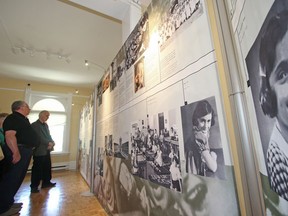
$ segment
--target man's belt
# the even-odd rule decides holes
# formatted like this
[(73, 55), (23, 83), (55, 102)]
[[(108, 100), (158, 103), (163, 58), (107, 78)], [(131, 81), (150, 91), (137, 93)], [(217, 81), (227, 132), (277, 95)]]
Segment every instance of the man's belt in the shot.
[(33, 151), (34, 147), (31, 147), (27, 145), (21, 144), (17, 144), (19, 148), (20, 147), (27, 148), (28, 149), (32, 149)]

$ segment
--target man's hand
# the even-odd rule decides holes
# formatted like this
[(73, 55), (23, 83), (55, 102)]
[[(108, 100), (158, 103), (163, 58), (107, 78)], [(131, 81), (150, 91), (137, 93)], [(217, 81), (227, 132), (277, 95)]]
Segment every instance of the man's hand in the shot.
[(53, 151), (54, 149), (55, 143), (53, 142), (49, 142), (48, 145), (47, 149), (50, 151)]
[(20, 153), (19, 152), (18, 150), (17, 152), (13, 153), (13, 156), (12, 163), (15, 164), (20, 161), (21, 157)]

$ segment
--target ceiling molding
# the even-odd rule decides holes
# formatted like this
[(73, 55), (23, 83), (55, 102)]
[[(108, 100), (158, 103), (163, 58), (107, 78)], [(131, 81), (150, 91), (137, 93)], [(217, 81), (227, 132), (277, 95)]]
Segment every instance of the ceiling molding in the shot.
[(69, 1), (71, 0), (58, 0), (58, 1), (69, 5), (85, 11), (96, 15), (99, 16), (104, 17), (102, 18), (108, 19), (119, 24), (122, 24), (122, 21), (113, 17), (110, 16), (97, 11), (92, 9), (76, 3), (74, 2)]

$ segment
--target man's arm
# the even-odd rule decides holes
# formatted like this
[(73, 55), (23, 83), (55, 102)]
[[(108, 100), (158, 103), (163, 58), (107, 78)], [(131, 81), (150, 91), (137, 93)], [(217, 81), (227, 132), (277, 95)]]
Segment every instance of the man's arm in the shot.
[(48, 148), (48, 145), (50, 140), (43, 136), (41, 130), (41, 125), (37, 123), (39, 122), (34, 122), (36, 123), (32, 123), (31, 126), (37, 134), (40, 140), (40, 146), (45, 146), (45, 148)]
[(12, 163), (15, 164), (20, 161), (21, 157), (21, 155), (20, 155), (17, 143), (16, 135), (16, 131), (12, 130), (10, 130), (5, 132), (5, 136), (6, 142), (8, 146), (12, 152), (13, 156)]

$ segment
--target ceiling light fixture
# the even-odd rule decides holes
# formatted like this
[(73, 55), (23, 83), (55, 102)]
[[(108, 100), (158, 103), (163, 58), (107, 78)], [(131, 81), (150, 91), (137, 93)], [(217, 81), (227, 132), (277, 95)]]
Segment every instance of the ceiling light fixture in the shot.
[(29, 46), (29, 47), (22, 45), (15, 45), (11, 40), (7, 29), (5, 24), (4, 23), (0, 17), (0, 23), (2, 26), (9, 41), (11, 47), (12, 53), (16, 55), (20, 53), (25, 54), (27, 54), (32, 57), (36, 55), (37, 54), (43, 54), (47, 56), (45, 57), (49, 60), (51, 56), (54, 56), (61, 60), (65, 60), (68, 63), (72, 62), (69, 54), (63, 54), (61, 49), (59, 52), (54, 52), (49, 50), (41, 49), (34, 48), (33, 46)]
[(27, 47), (22, 45), (12, 45), (12, 49), (11, 47), (12, 53), (16, 55), (21, 53), (23, 54), (27, 54), (32, 57), (33, 57), (37, 54), (41, 54), (45, 55), (48, 60), (52, 59), (51, 58), (51, 56), (53, 56), (59, 59), (59, 60), (63, 60), (70, 64), (71, 60), (71, 57), (67, 54), (63, 54), (61, 50), (57, 52), (56, 52), (49, 50), (39, 49), (31, 47)]
[(88, 67), (89, 67), (90, 64), (92, 64), (102, 69), (103, 71), (103, 73), (106, 69), (102, 66), (89, 60), (89, 62), (86, 58), (85, 62), (85, 66)]

